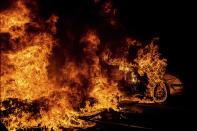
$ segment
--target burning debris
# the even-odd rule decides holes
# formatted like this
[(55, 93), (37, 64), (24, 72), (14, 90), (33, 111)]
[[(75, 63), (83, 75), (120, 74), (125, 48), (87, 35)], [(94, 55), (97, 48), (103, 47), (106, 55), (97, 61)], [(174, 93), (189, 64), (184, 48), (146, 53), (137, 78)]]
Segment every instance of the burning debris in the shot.
[[(56, 24), (58, 21), (58, 16), (52, 15), (47, 21), (41, 20), (37, 20), (36, 17), (32, 17), (34, 13), (27, 6), (23, 0), (17, 0), (9, 9), (0, 12), (0, 35), (4, 40), (1, 46), (1, 91), (0, 100), (1, 122), (10, 130), (40, 126), (49, 128), (58, 129), (62, 127), (67, 128), (86, 128), (94, 126), (95, 122), (79, 119), (82, 117), (93, 115), (109, 109), (120, 111), (119, 105), (123, 100), (143, 102), (162, 102), (166, 100), (167, 96), (166, 82), (164, 78), (166, 65), (166, 60), (160, 57), (158, 46), (154, 44), (154, 39), (150, 44), (144, 45), (137, 41), (130, 38), (125, 38), (124, 42), (120, 42), (119, 48), (113, 49), (109, 47), (101, 48), (103, 43), (96, 29), (89, 28), (80, 38), (79, 43), (81, 58), (79, 60), (69, 54), (69, 52), (65, 52), (65, 58), (64, 63), (59, 72), (50, 72), (51, 60), (49, 60), (53, 53), (54, 48), (60, 45), (56, 35), (57, 31)], [(113, 21), (116, 11), (109, 2), (104, 4), (103, 8), (106, 15), (113, 15), (109, 18)], [(131, 55), (133, 49), (138, 49), (135, 55)], [(132, 95), (140, 94), (140, 97)]]

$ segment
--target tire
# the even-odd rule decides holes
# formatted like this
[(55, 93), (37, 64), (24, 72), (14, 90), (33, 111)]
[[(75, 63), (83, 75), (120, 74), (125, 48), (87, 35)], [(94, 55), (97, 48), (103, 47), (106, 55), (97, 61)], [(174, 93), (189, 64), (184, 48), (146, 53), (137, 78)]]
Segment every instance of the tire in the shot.
[(169, 92), (166, 83), (165, 86), (161, 87), (162, 86), (158, 85), (154, 88), (154, 94), (153, 98), (154, 102), (158, 103), (162, 103), (166, 101), (169, 95)]

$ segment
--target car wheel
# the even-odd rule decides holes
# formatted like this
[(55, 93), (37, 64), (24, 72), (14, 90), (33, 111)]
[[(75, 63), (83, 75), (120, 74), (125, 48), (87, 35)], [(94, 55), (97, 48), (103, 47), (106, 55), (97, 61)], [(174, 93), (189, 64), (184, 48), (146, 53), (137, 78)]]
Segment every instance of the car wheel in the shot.
[(168, 90), (166, 85), (164, 86), (157, 85), (154, 89), (154, 94), (153, 98), (155, 102), (160, 103), (165, 102), (167, 100), (168, 94)]

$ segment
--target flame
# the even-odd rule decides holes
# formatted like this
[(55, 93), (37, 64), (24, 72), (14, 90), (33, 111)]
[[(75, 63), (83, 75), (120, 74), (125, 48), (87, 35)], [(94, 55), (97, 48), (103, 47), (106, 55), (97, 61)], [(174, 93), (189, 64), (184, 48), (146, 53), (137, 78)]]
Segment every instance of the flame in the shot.
[[(0, 100), (1, 104), (0, 108), (2, 112), (9, 111), (3, 115), (2, 114), (1, 120), (9, 130), (13, 130), (38, 126), (43, 127), (52, 128), (57, 131), (60, 128), (75, 128), (73, 127), (85, 128), (90, 127), (95, 125), (95, 123), (82, 120), (78, 117), (93, 115), (108, 109), (112, 109), (116, 111), (120, 111), (119, 102), (124, 99), (143, 102), (144, 101), (129, 96), (120, 90), (119, 80), (124, 79), (127, 74), (134, 75), (135, 77), (135, 69), (142, 76), (146, 74), (148, 78), (148, 88), (152, 89), (157, 84), (163, 84), (163, 75), (165, 74), (166, 60), (161, 58), (158, 50), (158, 46), (154, 45), (153, 42), (144, 47), (143, 47), (141, 43), (130, 38), (126, 38), (122, 48), (119, 49), (120, 53), (114, 56), (110, 48), (100, 51), (100, 45), (102, 44), (96, 30), (90, 29), (82, 35), (79, 43), (83, 46), (82, 53), (83, 58), (79, 61), (72, 57), (66, 58), (64, 65), (61, 70), (61, 74), (54, 73), (52, 78), (49, 77), (50, 73), (48, 68), (50, 64), (49, 60), (54, 48), (58, 45), (58, 40), (53, 36), (57, 33), (56, 22), (58, 21), (58, 17), (53, 15), (46, 21), (41, 23), (33, 21), (29, 16), (31, 10), (27, 8), (23, 0), (17, 0), (10, 9), (0, 13), (0, 32), (10, 34), (9, 42), (10, 42), (13, 50), (1, 51), (1, 85)], [(133, 60), (128, 59), (129, 49), (135, 47), (133, 48), (140, 47), (136, 58)], [(119, 67), (110, 73), (115, 77), (110, 77), (106, 70), (106, 66), (110, 66)], [(28, 24), (38, 29), (37, 33), (28, 31)], [(127, 80), (132, 83), (138, 81), (137, 79)], [(105, 13), (112, 11), (106, 7)], [(105, 5), (110, 7), (110, 4)]]
[[(138, 56), (135, 60), (138, 66), (138, 72), (140, 75), (144, 75), (146, 72), (146, 74), (148, 78), (149, 82), (147, 86), (148, 88), (152, 89), (154, 89), (150, 87), (155, 87), (158, 83), (162, 86), (164, 86), (164, 83), (162, 79), (163, 78), (165, 74), (165, 70), (167, 65), (166, 63), (166, 59), (160, 59), (160, 55), (158, 50), (158, 46), (155, 46), (152, 41), (151, 44), (148, 45), (144, 48), (139, 50), (138, 55)], [(153, 96), (153, 94), (149, 94), (152, 96)], [(153, 93), (153, 91), (150, 92)]]
[(16, 38), (24, 35), (25, 31), (25, 24), (30, 22), (30, 20), (29, 16), (30, 10), (24, 5), (24, 1), (20, 0), (18, 0), (11, 8), (10, 10), (6, 10), (2, 12), (1, 11), (0, 20), (0, 32), (9, 32), (12, 37), (12, 38)]

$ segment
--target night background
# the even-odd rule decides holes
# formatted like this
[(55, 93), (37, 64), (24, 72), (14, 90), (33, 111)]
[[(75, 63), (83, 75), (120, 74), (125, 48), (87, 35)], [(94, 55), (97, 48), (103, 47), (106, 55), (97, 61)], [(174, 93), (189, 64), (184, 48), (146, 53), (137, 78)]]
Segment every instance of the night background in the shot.
[[(48, 19), (53, 14), (58, 15), (59, 16), (57, 37), (62, 41), (70, 43), (77, 43), (79, 38), (86, 28), (91, 27), (96, 28), (101, 38), (101, 41), (113, 43), (115, 47), (123, 36), (130, 36), (143, 42), (150, 42), (154, 37), (158, 37), (159, 39), (160, 52), (162, 56), (167, 59), (168, 66), (167, 67), (167, 71), (179, 77), (184, 85), (185, 92), (181, 97), (175, 98), (169, 102), (170, 107), (173, 106), (173, 111), (162, 111), (150, 119), (152, 125), (158, 125), (161, 130), (182, 129), (192, 129), (196, 128), (194, 125), (195, 118), (196, 94), (196, 79), (195, 81), (196, 73), (196, 53), (195, 26), (195, 11), (192, 3), (176, 2), (141, 1), (125, 0), (112, 0), (113, 8), (117, 8), (116, 16), (114, 17), (118, 22), (115, 27), (111, 26), (108, 22), (108, 16), (102, 13), (101, 9), (104, 2), (103, 0), (69, 0), (71, 1), (63, 0), (40, 0), (39, 2), (38, 12), (39, 16), (44, 19)], [(61, 44), (56, 50), (54, 57), (61, 55), (62, 48), (68, 48), (77, 53), (77, 48), (73, 45), (67, 45)], [(0, 5), (0, 11), (8, 8), (12, 0), (1, 0)], [(103, 130), (116, 129), (126, 129), (121, 126), (116, 127), (109, 124), (102, 127)], [(28, 6), (34, 7), (35, 5), (31, 4)], [(161, 114), (161, 118), (157, 116)], [(59, 60), (60, 64), (61, 60)]]

